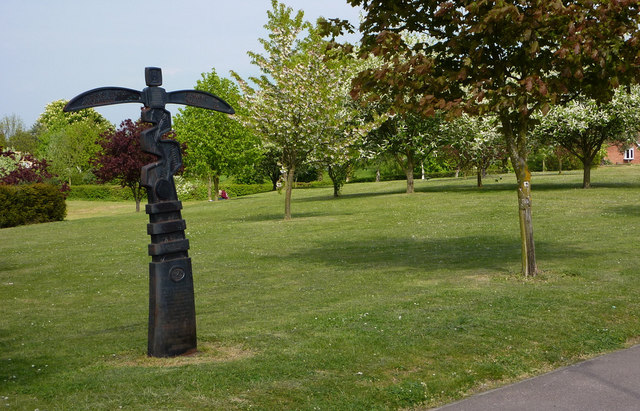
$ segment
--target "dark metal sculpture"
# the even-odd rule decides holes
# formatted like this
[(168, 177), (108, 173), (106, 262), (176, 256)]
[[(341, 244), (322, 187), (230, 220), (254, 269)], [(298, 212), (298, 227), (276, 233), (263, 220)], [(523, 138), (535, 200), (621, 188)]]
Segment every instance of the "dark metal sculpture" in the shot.
[(123, 103), (143, 103), (141, 120), (155, 125), (141, 134), (141, 146), (143, 151), (157, 156), (159, 161), (143, 166), (141, 174), (141, 184), (147, 188), (148, 202), (146, 209), (150, 222), (146, 230), (151, 237), (148, 254), (153, 258), (150, 264), (148, 355), (156, 357), (174, 356), (193, 352), (197, 349), (194, 293), (191, 260), (188, 256), (189, 242), (185, 237), (186, 224), (181, 215), (182, 204), (178, 200), (173, 177), (182, 165), (180, 145), (172, 140), (162, 139), (163, 135), (171, 130), (171, 114), (164, 108), (167, 103), (190, 105), (234, 115), (234, 109), (217, 96), (193, 89), (167, 93), (162, 87), (162, 74), (160, 68), (148, 67), (144, 69), (147, 88), (141, 91), (116, 87), (106, 87), (90, 90), (75, 97), (65, 106), (64, 111), (74, 111), (86, 108)]

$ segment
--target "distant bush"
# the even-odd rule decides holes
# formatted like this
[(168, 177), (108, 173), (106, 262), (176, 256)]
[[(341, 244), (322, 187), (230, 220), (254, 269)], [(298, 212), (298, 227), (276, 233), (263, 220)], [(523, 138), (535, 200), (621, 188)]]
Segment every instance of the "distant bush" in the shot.
[(8, 185), (0, 184), (0, 228), (54, 221), (60, 221), (64, 219), (66, 215), (66, 205), (64, 196), (59, 187), (54, 185), (41, 183), (34, 184)]

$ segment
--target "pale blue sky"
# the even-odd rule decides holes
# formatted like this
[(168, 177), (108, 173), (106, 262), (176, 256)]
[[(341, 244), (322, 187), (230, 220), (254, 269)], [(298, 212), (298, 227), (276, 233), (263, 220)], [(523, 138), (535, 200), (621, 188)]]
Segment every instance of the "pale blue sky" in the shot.
[[(29, 128), (50, 101), (70, 98), (89, 89), (105, 86), (117, 86), (138, 89), (144, 88), (144, 68), (148, 66), (162, 67), (163, 85), (168, 91), (193, 88), (202, 73), (214, 68), (220, 76), (229, 77), (229, 70), (235, 70), (243, 76), (256, 74), (246, 51), (262, 51), (257, 39), (266, 35), (264, 28), (271, 0), (31, 0), (0, 0), (0, 116), (18, 114)], [(346, 0), (284, 0), (285, 4), (297, 10), (304, 10), (306, 19), (313, 22), (320, 16), (330, 18), (339, 17), (357, 24), (359, 11), (347, 4)], [(127, 104), (96, 109), (116, 125), (126, 118), (138, 119), (140, 105)], [(178, 107), (172, 105), (167, 108), (174, 114)]]

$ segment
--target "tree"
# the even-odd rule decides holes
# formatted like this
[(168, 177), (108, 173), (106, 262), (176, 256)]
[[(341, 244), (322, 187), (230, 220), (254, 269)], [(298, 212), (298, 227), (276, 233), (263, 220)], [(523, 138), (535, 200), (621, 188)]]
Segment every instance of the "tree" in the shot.
[[(303, 12), (299, 11), (294, 16), (291, 8), (272, 0), (272, 10), (268, 12), (268, 23), (264, 26), (269, 32), (268, 39), (260, 39), (266, 55), (250, 52), (252, 62), (258, 66), (263, 74), (249, 79), (258, 87), (255, 89), (234, 73), (244, 93), (244, 98), (241, 104), (246, 110), (246, 115), (240, 118), (261, 138), (281, 151), (280, 163), (286, 177), (285, 208), (285, 219), (291, 219), (291, 197), (296, 169), (308, 161), (321, 162), (333, 156), (336, 165), (343, 162), (336, 154), (366, 130), (357, 131), (363, 127), (353, 122), (344, 104), (347, 94), (335, 98), (341, 85), (349, 81), (343, 74), (349, 71), (343, 68), (344, 60), (339, 60), (325, 62), (324, 49), (325, 42), (319, 37), (318, 28), (303, 20)], [(307, 37), (301, 37), (306, 31)]]
[(122, 122), (119, 128), (114, 131), (109, 130), (101, 135), (98, 143), (101, 148), (91, 163), (96, 167), (95, 173), (100, 182), (110, 182), (116, 180), (121, 186), (130, 188), (136, 203), (136, 211), (140, 212), (140, 202), (146, 191), (140, 183), (141, 179), (141, 168), (145, 165), (156, 161), (155, 156), (142, 152), (140, 145), (140, 133), (151, 126), (147, 123), (139, 121), (134, 122), (129, 119)]
[(368, 134), (365, 140), (364, 147), (370, 157), (377, 157), (384, 153), (390, 154), (405, 173), (407, 183), (406, 194), (414, 193), (414, 168), (423, 162), (440, 144), (440, 124), (442, 120), (439, 116), (426, 117), (420, 113), (405, 111), (386, 120), (380, 127)]
[(24, 132), (25, 127), (24, 123), (20, 117), (15, 114), (9, 116), (5, 115), (0, 120), (0, 147), (4, 147), (10, 145), (10, 141), (12, 137), (19, 133)]
[[(388, 117), (388, 113), (382, 112), (379, 105), (368, 103), (362, 100), (356, 100), (350, 96), (351, 83), (358, 72), (365, 68), (377, 64), (377, 60), (372, 58), (358, 61), (355, 54), (342, 55), (329, 49), (324, 56), (317, 55), (315, 59), (323, 59), (325, 63), (320, 73), (321, 80), (314, 85), (321, 91), (319, 96), (323, 98), (316, 103), (324, 108), (322, 117), (317, 118), (318, 132), (324, 137), (313, 153), (312, 157), (326, 168), (333, 184), (334, 197), (338, 197), (354, 165), (361, 157), (362, 149), (366, 144), (364, 138), (381, 125)], [(329, 48), (327, 42), (318, 37), (315, 41), (318, 45), (311, 49), (309, 53), (322, 48)]]
[(38, 134), (39, 145), (38, 149), (40, 154), (44, 155), (47, 152), (52, 136), (60, 136), (67, 127), (78, 122), (85, 122), (90, 126), (96, 129), (98, 134), (110, 129), (114, 126), (100, 114), (92, 108), (71, 112), (63, 112), (63, 108), (67, 104), (67, 100), (58, 100), (47, 104), (43, 113), (39, 117), (34, 128)]
[(71, 124), (51, 135), (50, 143), (47, 149), (46, 156), (51, 162), (52, 171), (72, 185), (72, 177), (82, 176), (89, 172), (92, 165), (91, 160), (101, 147), (96, 142), (100, 135), (100, 130), (85, 121)]
[(614, 97), (609, 103), (599, 104), (593, 99), (579, 99), (573, 100), (564, 105), (555, 107), (545, 116), (541, 118), (541, 122), (535, 129), (535, 133), (542, 142), (551, 145), (559, 145), (581, 160), (583, 167), (583, 188), (591, 188), (590, 174), (593, 163), (604, 142), (623, 145), (629, 142), (637, 142), (637, 134), (640, 130), (640, 98), (637, 87), (633, 87), (633, 93), (618, 89)]
[(477, 180), (477, 187), (483, 187), (482, 179), (488, 169), (496, 160), (506, 157), (506, 150), (497, 126), (497, 119), (492, 116), (471, 116), (465, 114), (451, 121), (442, 124), (441, 130), (449, 152), (455, 152), (458, 157), (459, 166), (468, 165), (476, 168)]
[[(537, 273), (531, 209), (531, 175), (527, 167), (527, 137), (534, 124), (532, 114), (539, 112), (547, 112), (551, 106), (580, 94), (603, 103), (611, 99), (616, 86), (640, 81), (638, 54), (640, 50), (639, 3), (634, 0), (568, 2), (557, 0), (496, 1), (438, 0), (348, 0), (352, 6), (363, 6), (364, 16), (360, 25), (363, 51), (371, 51), (385, 59), (386, 64), (378, 69), (365, 71), (358, 77), (354, 93), (374, 91), (381, 95), (394, 95), (394, 110), (420, 112), (430, 116), (443, 109), (452, 115), (459, 115), (463, 111), (495, 114), (500, 122), (501, 130), (517, 179), (522, 255), (522, 272), (528, 276)], [(426, 39), (411, 45), (404, 41), (401, 33), (406, 31), (423, 34)], [(336, 27), (349, 29), (348, 23), (334, 21)]]
[[(249, 130), (234, 118), (223, 113), (209, 111), (194, 107), (180, 108), (173, 121), (178, 141), (186, 143), (185, 162), (185, 168), (187, 172), (200, 176), (205, 176), (208, 181), (208, 200), (212, 200), (212, 181), (215, 195), (213, 197), (217, 202), (220, 175), (229, 175), (240, 170), (246, 164), (252, 163), (258, 156), (258, 141)], [(237, 86), (230, 80), (218, 77), (214, 69), (209, 73), (203, 73), (201, 79), (197, 81), (195, 89), (215, 94), (223, 99), (238, 111), (239, 108), (240, 93)]]

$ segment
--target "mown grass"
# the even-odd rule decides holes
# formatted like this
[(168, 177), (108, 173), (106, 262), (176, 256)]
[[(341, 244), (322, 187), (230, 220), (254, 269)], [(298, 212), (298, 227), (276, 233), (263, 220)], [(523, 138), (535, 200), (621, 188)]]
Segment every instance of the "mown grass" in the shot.
[(341, 199), (332, 199), (332, 188), (294, 191), (293, 221), (283, 222), (283, 198), (275, 192), (214, 203), (185, 203), (184, 213), (193, 262), (200, 352), (196, 356), (173, 359), (145, 358), (148, 299), (147, 215), (133, 213), (134, 203), (70, 202), (68, 221), (0, 230), (0, 406), (17, 409), (419, 409), (434, 406), (637, 342), (640, 334), (640, 284), (637, 230), (640, 225), (640, 167), (613, 167), (593, 170), (593, 189), (581, 190), (581, 172), (534, 175), (534, 226), (540, 276), (534, 280), (521, 278), (514, 176), (491, 176), (480, 191), (473, 179), (416, 181), (417, 194), (404, 195), (404, 182), (348, 184)]

